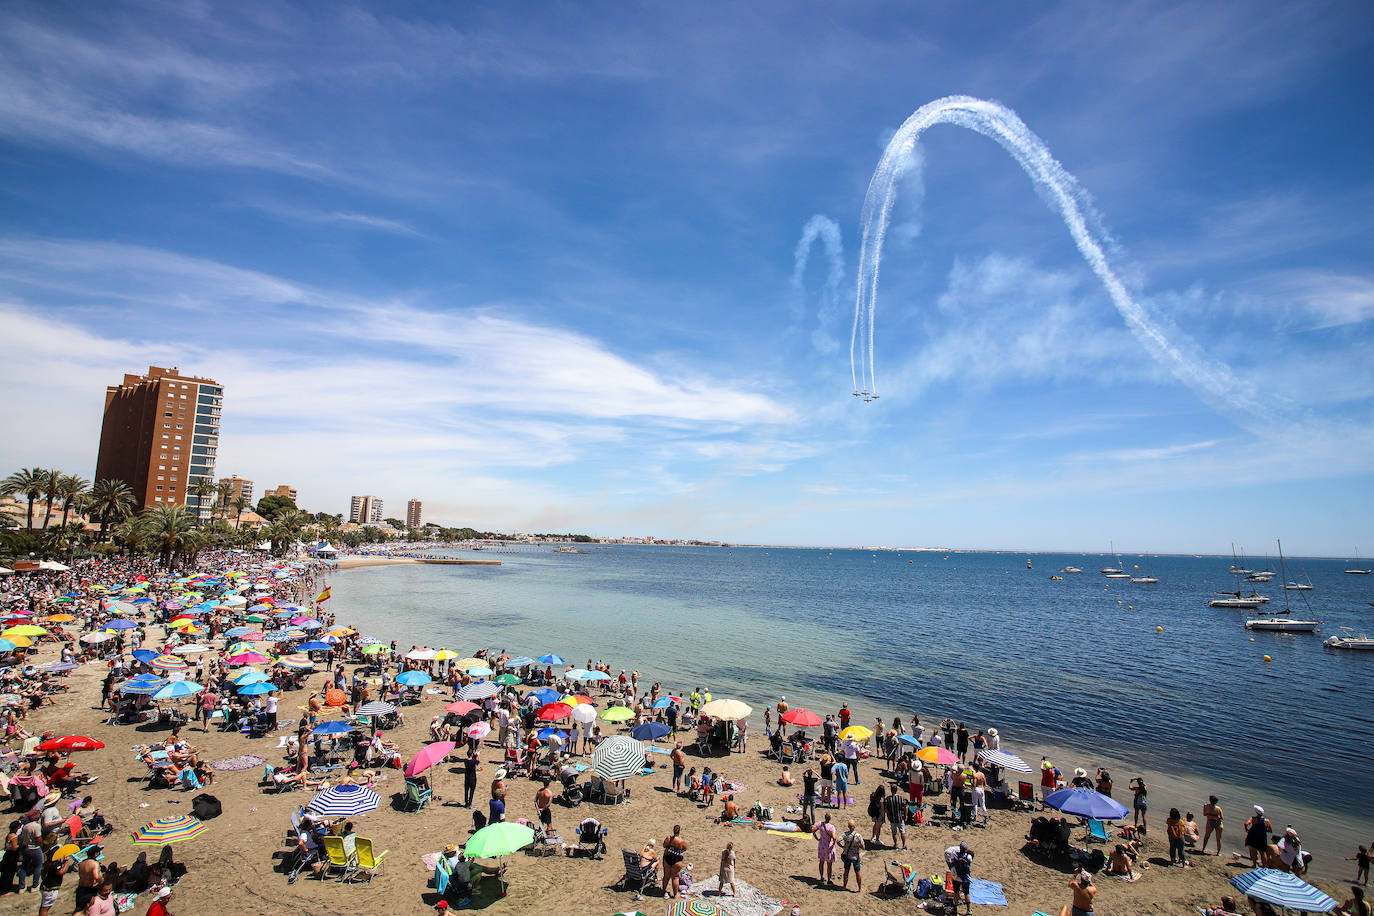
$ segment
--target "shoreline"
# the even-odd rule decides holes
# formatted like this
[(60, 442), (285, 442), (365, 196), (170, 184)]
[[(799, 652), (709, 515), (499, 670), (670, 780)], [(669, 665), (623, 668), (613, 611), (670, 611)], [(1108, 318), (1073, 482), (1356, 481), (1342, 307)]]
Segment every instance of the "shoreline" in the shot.
[(348, 556), (336, 561), (335, 569), (341, 571), (357, 568), (398, 565), (444, 565), (467, 566), (502, 566), (501, 560), (471, 560), (455, 558), (426, 558), (367, 556)]

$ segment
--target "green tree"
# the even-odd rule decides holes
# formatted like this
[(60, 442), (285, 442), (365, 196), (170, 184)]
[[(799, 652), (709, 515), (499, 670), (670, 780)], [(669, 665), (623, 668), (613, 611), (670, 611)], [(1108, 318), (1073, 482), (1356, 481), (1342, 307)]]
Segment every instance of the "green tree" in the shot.
[(27, 500), (27, 530), (32, 531), (34, 526), (33, 514), (35, 502), (43, 495), (48, 472), (40, 467), (20, 469), (6, 477), (0, 487), (6, 495), (19, 495)]
[(148, 509), (138, 518), (138, 525), (143, 529), (146, 539), (158, 552), (160, 566), (170, 567), (176, 558), (188, 553), (193, 555), (200, 545), (196, 542), (204, 539), (191, 538), (198, 520), (184, 505), (158, 505)]
[(52, 512), (53, 505), (59, 495), (62, 473), (56, 469), (44, 469), (42, 479), (42, 494), (45, 501), (45, 514), (42, 528), (47, 529)]
[(385, 518), (384, 521), (387, 525), (395, 529), (404, 530), (406, 526), (402, 520), (394, 518)]
[(100, 537), (103, 542), (110, 524), (121, 521), (131, 514), (136, 502), (134, 493), (124, 482), (116, 479), (108, 478), (96, 481), (91, 490), (90, 499), (91, 510), (101, 523)]
[(62, 474), (59, 483), (59, 495), (63, 504), (63, 510), (61, 518), (61, 527), (66, 528), (71, 511), (84, 503), (88, 493), (89, 483), (78, 475), (70, 475)]
[(293, 508), (281, 511), (272, 523), (264, 529), (263, 534), (271, 543), (271, 549), (274, 555), (282, 555), (291, 546), (300, 540), (303, 532), (312, 519), (310, 514)]
[(273, 522), (282, 512), (298, 510), (296, 504), (288, 497), (269, 494), (261, 498), (257, 504), (256, 513), (269, 522)]
[(231, 504), (235, 512), (235, 528), (239, 527), (241, 523), (241, 516), (243, 512), (251, 507), (251, 501), (241, 493), (238, 496), (234, 497)]
[(188, 494), (196, 496), (196, 504), (193, 510), (193, 515), (198, 519), (204, 519), (204, 509), (212, 504), (212, 500), (217, 491), (217, 487), (213, 480), (207, 477), (197, 477), (188, 489)]

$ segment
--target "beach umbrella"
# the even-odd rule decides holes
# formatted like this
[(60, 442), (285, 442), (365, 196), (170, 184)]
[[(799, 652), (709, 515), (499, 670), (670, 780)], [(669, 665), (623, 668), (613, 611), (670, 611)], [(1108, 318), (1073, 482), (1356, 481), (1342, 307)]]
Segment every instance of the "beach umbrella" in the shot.
[(25, 638), (21, 637), (17, 637), (14, 639), (8, 639), (0, 638), (0, 652), (11, 652), (19, 647), (17, 640)]
[(494, 678), (495, 682), (504, 686), (515, 686), (522, 683), (522, 679), (512, 674), (504, 673)]
[(632, 709), (626, 707), (614, 706), (609, 708), (599, 716), (604, 721), (613, 723), (626, 721), (634, 717), (634, 713)]
[(478, 711), (482, 708), (476, 704), (465, 701), (456, 701), (445, 706), (445, 711), (452, 714), (461, 716), (473, 711)]
[(681, 701), (679, 697), (665, 696), (653, 702), (652, 708), (657, 709), (663, 709), (672, 706), (676, 703)]
[(386, 701), (374, 700), (363, 705), (357, 709), (356, 714), (362, 716), (377, 716), (388, 715), (396, 711), (396, 707), (392, 704)]
[(549, 665), (556, 665), (561, 666), (566, 664), (565, 660), (560, 656), (551, 653), (538, 657), (537, 661), (542, 664)]
[(314, 662), (307, 657), (300, 655), (293, 655), (283, 657), (278, 659), (278, 663), (285, 667), (295, 669), (308, 669), (314, 667)]
[(1015, 755), (999, 750), (984, 750), (979, 753), (979, 757), (989, 764), (1014, 772), (1023, 773), (1031, 773), (1032, 769), (1025, 761)]
[(679, 899), (669, 904), (665, 916), (719, 916), (721, 911), (715, 904), (703, 899)]
[(104, 625), (104, 629), (117, 631), (127, 629), (135, 628), (139, 625), (133, 621), (123, 620), (117, 620), (109, 621)]
[(613, 680), (613, 677), (609, 674), (603, 671), (594, 671), (585, 679), (592, 682), (608, 682)]
[(433, 660), (440, 661), (450, 661), (458, 658), (458, 653), (445, 649), (440, 649), (434, 653)]
[(1065, 813), (1082, 817), (1110, 820), (1126, 817), (1129, 811), (1115, 800), (1092, 789), (1077, 787), (1068, 787), (1051, 793), (1043, 799), (1045, 805)]
[(35, 636), (46, 635), (48, 631), (44, 628), (33, 624), (20, 624), (9, 628), (0, 633), (0, 637), (9, 638), (13, 636), (22, 636), (31, 637)]
[(453, 667), (460, 669), (464, 669), (476, 666), (487, 666), (487, 660), (475, 657), (464, 657), (453, 662)]
[(45, 752), (50, 751), (57, 751), (67, 753), (74, 751), (94, 750), (104, 748), (105, 744), (99, 740), (84, 736), (69, 735), (45, 741), (38, 745), (37, 750)]
[(94, 645), (108, 640), (114, 638), (114, 634), (106, 632), (94, 632), (83, 635), (78, 640), (84, 644)]
[(524, 656), (509, 659), (505, 663), (507, 668), (516, 669), (526, 667), (535, 664), (537, 660)]
[(449, 741), (441, 741), (427, 745), (419, 751), (409, 764), (404, 768), (404, 776), (409, 777), (417, 775), (442, 762), (455, 749), (456, 743)]
[(340, 637), (329, 634), (319, 635), (316, 641), (323, 643), (331, 647), (337, 645), (343, 641)]
[(431, 683), (432, 677), (423, 671), (413, 670), (404, 672), (396, 677), (396, 682), (404, 686), (413, 687), (419, 687)]
[(155, 650), (139, 648), (141, 649), (135, 649), (130, 653), (134, 659), (148, 665), (155, 659), (159, 657), (159, 653)]
[(485, 665), (477, 665), (464, 669), (466, 674), (471, 677), (488, 677), (493, 674), (493, 670)]
[(556, 736), (565, 741), (569, 735), (568, 731), (550, 727), (539, 729), (536, 736), (542, 742), (546, 742), (551, 738)]
[(1229, 878), (1230, 883), (1243, 894), (1276, 906), (1306, 912), (1329, 912), (1337, 906), (1336, 901), (1310, 884), (1289, 873), (1269, 868), (1260, 868)]
[(631, 737), (639, 741), (651, 741), (667, 736), (672, 731), (666, 724), (659, 722), (645, 722), (631, 730)]
[(926, 746), (917, 751), (916, 756), (923, 761), (946, 766), (959, 764), (959, 760), (956, 755), (944, 748), (932, 746)]
[(436, 651), (425, 648), (418, 648), (408, 653), (403, 657), (409, 660), (433, 660), (436, 655)]
[(531, 693), (541, 705), (549, 703), (557, 702), (561, 699), (561, 695), (558, 691), (548, 688), (541, 688)]
[(922, 747), (921, 742), (912, 735), (903, 734), (897, 736), (896, 740), (900, 743), (908, 746), (918, 748)]
[(466, 700), (479, 700), (493, 696), (500, 691), (501, 686), (490, 681), (481, 681), (468, 684), (458, 690), (458, 698)]
[(542, 705), (538, 711), (536, 717), (539, 721), (559, 721), (567, 718), (571, 715), (572, 707), (565, 703), (559, 702)]
[(312, 730), (314, 735), (324, 735), (343, 734), (354, 730), (354, 726), (342, 721), (328, 721), (315, 726)]
[(159, 655), (148, 663), (154, 670), (163, 671), (178, 671), (187, 669), (188, 665), (184, 660), (171, 655)]
[(227, 638), (237, 638), (254, 631), (249, 627), (240, 625), (229, 628), (222, 635)]
[(604, 779), (611, 780), (622, 780), (638, 774), (644, 765), (646, 751), (644, 744), (633, 738), (622, 735), (613, 735), (604, 739), (596, 748), (593, 755), (593, 771)]
[(362, 653), (371, 655), (381, 653), (379, 652), (387, 651), (389, 647), (385, 644), (381, 643), (373, 643), (364, 647), (361, 651)]
[(838, 732), (841, 740), (849, 740), (862, 741), (872, 737), (873, 731), (865, 726), (859, 725), (852, 725)]
[(211, 651), (210, 647), (198, 644), (187, 644), (173, 648), (172, 653), (179, 655), (183, 655), (198, 654)]
[(237, 594), (230, 594), (222, 599), (222, 603), (231, 607), (239, 608), (244, 607), (247, 603), (246, 599)]
[(51, 861), (59, 862), (80, 850), (80, 845), (69, 843), (55, 849), (50, 857)]
[(558, 701), (574, 708), (580, 705), (589, 704), (592, 702), (590, 698), (582, 695), (566, 695), (560, 697)]
[(237, 688), (237, 692), (242, 696), (263, 695), (268, 694), (273, 692), (277, 689), (275, 685), (268, 681), (256, 681), (242, 685)]
[(52, 623), (61, 623), (68, 622), (78, 619), (71, 614), (59, 613), (44, 618), (45, 622)]
[(249, 684), (266, 682), (270, 680), (266, 674), (255, 670), (248, 669), (231, 679), (231, 683), (237, 686), (245, 686)]
[(117, 686), (123, 694), (150, 695), (156, 692), (164, 684), (160, 683), (135, 683), (131, 681), (127, 681)]
[(196, 626), (196, 622), (194, 618), (184, 617), (168, 622), (166, 625), (167, 629), (180, 630), (192, 629)]
[(131, 836), (132, 843), (136, 845), (164, 845), (190, 839), (205, 831), (207, 825), (198, 819), (189, 815), (173, 815), (156, 819), (135, 831)]
[(484, 721), (477, 721), (467, 728), (466, 734), (469, 739), (480, 740), (488, 735), (491, 730), (490, 726)]
[(250, 614), (244, 618), (246, 621), (257, 624), (265, 624), (269, 618), (258, 614)]
[(597, 714), (594, 706), (587, 704), (580, 704), (572, 709), (572, 715), (573, 721), (582, 724), (590, 724), (594, 722)]
[(120, 615), (133, 614), (138, 613), (138, 608), (132, 604), (125, 602), (114, 602), (107, 610), (107, 612)]
[(362, 785), (344, 784), (317, 793), (308, 804), (307, 808), (322, 816), (331, 817), (351, 817), (365, 814), (376, 809), (380, 803), (380, 795)]
[(198, 694), (204, 690), (203, 686), (195, 682), (189, 681), (173, 681), (159, 688), (151, 697), (155, 700), (160, 700), (181, 698)]
[(230, 666), (238, 666), (256, 664), (270, 664), (272, 659), (262, 654), (252, 651), (248, 651), (230, 657), (225, 663)]
[(820, 716), (808, 709), (802, 708), (790, 709), (781, 715), (781, 720), (786, 723), (803, 728), (820, 726), (823, 722)]
[(297, 648), (297, 652), (329, 651), (331, 648), (330, 644), (317, 640), (312, 640), (300, 644)]
[(581, 681), (590, 679), (594, 672), (584, 669), (574, 669), (567, 672), (566, 676), (568, 679)]
[(740, 701), (732, 699), (718, 699), (706, 704), (700, 710), (701, 715), (727, 720), (739, 720), (748, 717), (753, 711), (751, 707)]
[(529, 845), (534, 839), (534, 832), (530, 827), (512, 822), (500, 822), (495, 824), (491, 824), (474, 833), (465, 844), (464, 851), (468, 858), (492, 858), (511, 854)]
[(303, 627), (307, 624), (320, 624), (320, 621), (312, 617), (303, 615), (298, 615), (290, 618), (289, 622), (293, 625)]

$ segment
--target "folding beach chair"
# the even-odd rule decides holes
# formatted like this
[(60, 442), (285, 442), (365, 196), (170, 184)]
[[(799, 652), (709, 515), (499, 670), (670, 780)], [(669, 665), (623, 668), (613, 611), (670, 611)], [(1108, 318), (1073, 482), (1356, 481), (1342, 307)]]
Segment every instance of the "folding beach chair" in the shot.
[(325, 836), (323, 844), (328, 863), (325, 870), (326, 875), (337, 872), (341, 881), (347, 880), (357, 868), (356, 861), (356, 856), (349, 856), (345, 850), (343, 837), (338, 836)]
[(1098, 819), (1088, 818), (1087, 823), (1089, 833), (1086, 839), (1090, 841), (1108, 842), (1110, 838), (1103, 821)]
[(404, 809), (409, 810), (413, 807), (417, 812), (432, 800), (432, 790), (409, 780), (405, 783), (405, 796)]
[(384, 850), (379, 854), (375, 854), (373, 842), (370, 838), (355, 838), (355, 846), (354, 869), (350, 878), (356, 878), (360, 875), (365, 875), (369, 884), (374, 876), (381, 869), (383, 861), (389, 850)]
[(625, 871), (620, 883), (621, 887), (625, 889), (635, 888), (638, 895), (642, 896), (646, 887), (651, 883), (657, 884), (658, 878), (658, 866), (656, 862), (648, 866), (642, 865), (640, 854), (636, 851), (625, 849), (621, 849)]

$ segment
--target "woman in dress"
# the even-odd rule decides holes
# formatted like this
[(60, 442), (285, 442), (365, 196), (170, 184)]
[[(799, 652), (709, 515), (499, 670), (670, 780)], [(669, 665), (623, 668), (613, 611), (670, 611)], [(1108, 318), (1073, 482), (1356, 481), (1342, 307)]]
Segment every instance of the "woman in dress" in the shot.
[(837, 856), (837, 830), (831, 822), (831, 815), (827, 812), (824, 816), (824, 820), (813, 828), (813, 835), (818, 841), (817, 853), (818, 857), (818, 876), (820, 881), (827, 885), (833, 885), (833, 874), (834, 866)]
[(735, 876), (736, 854), (733, 847), (733, 842), (729, 842), (721, 854), (718, 889), (722, 895), (725, 888), (729, 884), (732, 896), (739, 896), (735, 882)]

